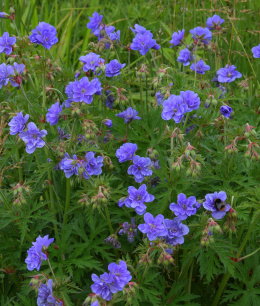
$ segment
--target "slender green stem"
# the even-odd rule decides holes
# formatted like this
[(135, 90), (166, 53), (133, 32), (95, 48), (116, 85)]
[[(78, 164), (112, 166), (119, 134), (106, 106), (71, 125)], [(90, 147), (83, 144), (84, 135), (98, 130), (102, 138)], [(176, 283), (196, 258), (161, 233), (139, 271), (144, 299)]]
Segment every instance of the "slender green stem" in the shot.
[(68, 151), (70, 154), (72, 146), (75, 132), (76, 124), (76, 119), (73, 124), (72, 130), (70, 138), (69, 146)]
[(110, 230), (110, 234), (113, 234), (114, 232), (112, 226), (110, 217), (108, 207), (109, 206), (105, 205), (105, 212), (108, 225), (108, 226)]
[(141, 110), (141, 115), (143, 119), (144, 117), (144, 113), (143, 104), (142, 89), (142, 78), (140, 75), (140, 96)]
[[(226, 132), (227, 128), (227, 120), (228, 119), (224, 118), (224, 150), (225, 148), (226, 150), (227, 142), (227, 136)], [(225, 160), (227, 156), (227, 151), (225, 150)]]
[[(240, 247), (236, 257), (239, 258), (253, 230), (258, 222), (260, 218), (260, 210), (251, 224), (247, 233)], [(213, 302), (212, 306), (216, 306), (219, 305), (219, 300), (227, 283), (230, 276), (230, 272), (227, 272), (223, 277), (217, 293)]]
[(32, 109), (33, 107), (28, 98), (26, 94), (22, 83), (21, 82), (20, 87), (22, 92), (26, 100), (30, 106)]
[[(58, 283), (57, 279), (54, 272), (48, 257), (47, 255), (47, 261), (52, 275), (56, 283)], [(65, 305), (65, 306), (69, 306), (69, 304), (66, 299), (63, 293), (64, 292), (61, 292), (62, 298)]]
[(44, 54), (43, 69), (42, 81), (43, 91), (43, 104), (42, 102), (43, 113), (44, 115), (46, 104), (46, 96), (45, 81), (45, 79), (46, 75), (45, 77), (46, 70), (45, 72), (46, 66), (46, 50), (44, 47)]
[(195, 47), (195, 77), (194, 84), (194, 88), (196, 88), (196, 84), (197, 72), (197, 65), (196, 67), (197, 63), (196, 61), (197, 59), (197, 44)]
[(189, 111), (187, 114), (186, 112), (186, 116), (185, 121), (183, 126), (184, 132), (186, 127), (186, 126), (190, 116), (190, 115)]
[(70, 202), (70, 193), (71, 189), (70, 180), (69, 178), (66, 178), (66, 201), (65, 205), (64, 216), (63, 225), (66, 226), (68, 219), (68, 213)]
[[(23, 174), (21, 165), (20, 164), (18, 169), (19, 175), (19, 179), (20, 183), (23, 182)], [(20, 161), (19, 149), (18, 147), (16, 151), (17, 162), (19, 165)]]
[(19, 37), (20, 37), (20, 33), (18, 29), (16, 24), (15, 19), (12, 19), (14, 26)]

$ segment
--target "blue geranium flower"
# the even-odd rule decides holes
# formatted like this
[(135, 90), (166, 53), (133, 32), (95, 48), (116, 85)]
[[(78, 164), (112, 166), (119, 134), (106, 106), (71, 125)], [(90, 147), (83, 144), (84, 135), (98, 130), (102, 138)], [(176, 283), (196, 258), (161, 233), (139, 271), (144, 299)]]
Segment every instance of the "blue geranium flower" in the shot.
[(56, 37), (57, 33), (56, 28), (53, 26), (45, 22), (40, 22), (38, 26), (36, 26), (36, 28), (32, 30), (32, 34), (29, 37), (32, 43), (40, 44), (44, 47), (49, 50), (50, 48), (58, 42), (58, 38)]
[(23, 118), (23, 111), (19, 112), (21, 113), (17, 113), (17, 115), (12, 118), (8, 125), (10, 126), (10, 133), (11, 135), (15, 135), (23, 131), (25, 127), (25, 125), (29, 118), (29, 114), (26, 114)]
[(185, 29), (184, 31), (184, 29), (182, 30), (177, 31), (179, 32), (174, 32), (172, 36), (172, 40), (168, 42), (171, 44), (173, 45), (169, 47), (172, 48), (173, 46), (177, 46), (181, 45), (184, 38)]
[(146, 176), (150, 176), (154, 173), (153, 172), (150, 168), (151, 163), (151, 159), (147, 157), (141, 157), (137, 155), (133, 158), (133, 165), (130, 166), (127, 171), (129, 175), (134, 175), (134, 177), (135, 181), (139, 183), (143, 182), (143, 181)]
[(12, 51), (12, 47), (16, 42), (16, 38), (14, 37), (9, 37), (9, 33), (5, 31), (2, 37), (0, 37), (0, 54), (3, 53), (7, 54), (5, 55), (10, 55)]
[[(205, 74), (205, 70), (206, 71), (210, 70), (210, 66), (205, 64), (205, 63), (201, 58), (196, 64), (196, 73), (201, 74)], [(195, 63), (193, 63), (190, 67), (191, 70), (195, 71)]]
[(57, 124), (60, 116), (61, 111), (62, 113), (63, 104), (60, 106), (59, 102), (56, 102), (49, 108), (47, 114), (46, 113), (47, 122), (49, 122), (51, 126)]
[(120, 163), (122, 163), (126, 161), (131, 160), (134, 158), (135, 152), (137, 149), (137, 145), (132, 143), (125, 143), (118, 149), (117, 149), (116, 153), (116, 157), (118, 158)]

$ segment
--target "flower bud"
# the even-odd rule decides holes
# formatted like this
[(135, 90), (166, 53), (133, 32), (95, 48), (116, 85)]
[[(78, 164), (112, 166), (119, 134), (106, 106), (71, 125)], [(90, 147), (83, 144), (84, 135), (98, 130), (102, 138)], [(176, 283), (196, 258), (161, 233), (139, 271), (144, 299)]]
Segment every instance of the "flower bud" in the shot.
[(247, 138), (251, 137), (250, 136), (250, 133), (249, 132), (245, 132), (244, 136)]
[(212, 103), (215, 107), (217, 104), (217, 100), (216, 99), (212, 99)]

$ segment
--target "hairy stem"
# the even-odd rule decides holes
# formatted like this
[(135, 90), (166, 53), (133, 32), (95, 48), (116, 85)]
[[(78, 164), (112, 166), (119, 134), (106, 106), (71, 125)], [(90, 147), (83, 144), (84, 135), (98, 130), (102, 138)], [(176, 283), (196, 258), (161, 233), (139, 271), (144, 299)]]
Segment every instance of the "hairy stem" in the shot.
[(140, 96), (141, 110), (141, 114), (143, 120), (144, 113), (143, 104), (142, 89), (142, 78), (140, 75)]
[(66, 201), (65, 205), (64, 216), (63, 225), (66, 226), (68, 219), (68, 213), (70, 202), (70, 193), (71, 189), (70, 180), (69, 178), (66, 178)]
[[(19, 179), (20, 183), (23, 182), (23, 174), (22, 169), (20, 164), (18, 170), (19, 175)], [(16, 151), (17, 162), (19, 165), (20, 161), (19, 149), (18, 147)]]
[(108, 207), (109, 206), (105, 205), (105, 210), (106, 218), (110, 232), (110, 234), (113, 234), (114, 232), (112, 226), (110, 217)]

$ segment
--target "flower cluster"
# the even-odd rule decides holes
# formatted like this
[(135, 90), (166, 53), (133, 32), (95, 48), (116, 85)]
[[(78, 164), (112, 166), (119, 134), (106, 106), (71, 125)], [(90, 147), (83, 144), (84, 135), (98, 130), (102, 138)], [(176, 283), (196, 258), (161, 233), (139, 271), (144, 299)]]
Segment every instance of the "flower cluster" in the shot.
[(186, 112), (190, 112), (193, 110), (198, 109), (200, 104), (200, 100), (197, 94), (192, 91), (185, 91), (187, 92), (182, 91), (180, 92), (181, 96), (172, 95), (166, 100), (163, 103), (162, 119), (167, 120), (173, 119), (176, 123), (182, 122), (181, 121), (183, 117)]
[(32, 242), (33, 246), (27, 251), (28, 255), (26, 259), (25, 260), (26, 265), (27, 263), (27, 268), (30, 272), (31, 271), (35, 269), (39, 271), (41, 265), (43, 261), (43, 260), (47, 260), (47, 255), (45, 251), (46, 251), (49, 246), (54, 240), (54, 238), (49, 239), (49, 235), (47, 235), (42, 238), (40, 235), (36, 240), (36, 242)]
[(45, 141), (41, 139), (47, 135), (47, 131), (45, 130), (40, 131), (37, 127), (33, 122), (28, 123), (26, 132), (25, 130), (24, 132), (26, 122), (28, 121), (30, 115), (26, 114), (23, 118), (23, 112), (19, 112), (16, 116), (15, 115), (9, 123), (10, 129), (10, 133), (11, 135), (15, 135), (19, 133), (19, 138), (23, 140), (26, 144), (26, 151), (28, 154), (32, 154), (36, 149), (37, 148), (41, 148), (45, 145)]
[(57, 302), (55, 298), (53, 296), (52, 288), (53, 284), (53, 280), (51, 279), (50, 278), (47, 282), (47, 285), (41, 283), (39, 287), (38, 292), (37, 305), (39, 306), (43, 306), (47, 305), (52, 306), (61, 306), (64, 304), (61, 302)]
[(43, 46), (44, 47), (49, 50), (50, 48), (58, 42), (58, 38), (56, 37), (57, 33), (56, 28), (53, 26), (45, 22), (40, 22), (38, 26), (33, 30), (32, 29), (32, 33), (29, 37), (30, 41), (33, 43), (35, 43)]
[(136, 235), (137, 235), (137, 231), (135, 223), (135, 218), (131, 218), (131, 223), (125, 222), (121, 225), (121, 228), (119, 232), (119, 235), (123, 235), (126, 234), (127, 236), (127, 240), (131, 243), (133, 242)]
[(141, 55), (145, 55), (151, 48), (158, 50), (161, 47), (157, 44), (155, 39), (153, 39), (153, 33), (152, 35), (151, 31), (147, 30), (143, 27), (137, 24), (136, 23), (134, 29), (131, 28), (132, 32), (134, 32), (136, 35), (133, 40), (132, 44), (130, 45), (130, 49), (139, 51)]
[(73, 155), (71, 159), (68, 153), (65, 153), (64, 158), (60, 161), (59, 165), (60, 169), (64, 171), (66, 178), (70, 178), (73, 175), (83, 175), (84, 178), (87, 179), (94, 175), (98, 175), (102, 173), (103, 160), (102, 156), (95, 157), (95, 153), (93, 152), (87, 152), (84, 159), (78, 159), (76, 155)]
[(0, 88), (1, 90), (2, 86), (6, 86), (9, 81), (13, 87), (19, 87), (22, 81), (22, 73), (24, 72), (25, 66), (24, 64), (19, 64), (15, 62), (14, 62), (13, 66), (9, 65), (7, 65), (4, 63), (0, 65)]
[(99, 40), (103, 39), (105, 43), (105, 49), (109, 49), (111, 45), (111, 43), (120, 43), (120, 30), (116, 31), (114, 26), (108, 26), (103, 23), (102, 25), (102, 23), (103, 15), (100, 15), (96, 12), (94, 12), (92, 16), (93, 17), (89, 17), (90, 21), (87, 25), (87, 29), (88, 27), (94, 35), (98, 37), (98, 41)]
[(102, 274), (99, 278), (96, 274), (92, 274), (91, 278), (95, 284), (91, 285), (91, 290), (102, 298), (107, 301), (110, 301), (112, 297), (112, 294), (123, 290), (124, 286), (132, 279), (132, 277), (130, 273), (127, 269), (127, 265), (124, 261), (120, 261), (118, 265), (115, 263), (111, 263), (108, 267), (109, 273), (106, 273)]
[(65, 102), (65, 107), (70, 107), (71, 102), (83, 102), (87, 104), (91, 104), (93, 100), (93, 96), (94, 94), (99, 95), (101, 95), (101, 91), (102, 89), (101, 84), (98, 78), (94, 78), (91, 82), (87, 77), (83, 77), (82, 79), (71, 82), (66, 86), (65, 93), (67, 94), (68, 98)]
[(165, 219), (164, 223), (167, 230), (167, 235), (164, 236), (164, 238), (165, 242), (172, 246), (179, 244), (183, 244), (184, 242), (184, 238), (183, 236), (188, 234), (189, 233), (189, 229), (187, 225), (183, 224), (180, 219), (181, 218), (176, 217), (174, 220), (166, 219)]

